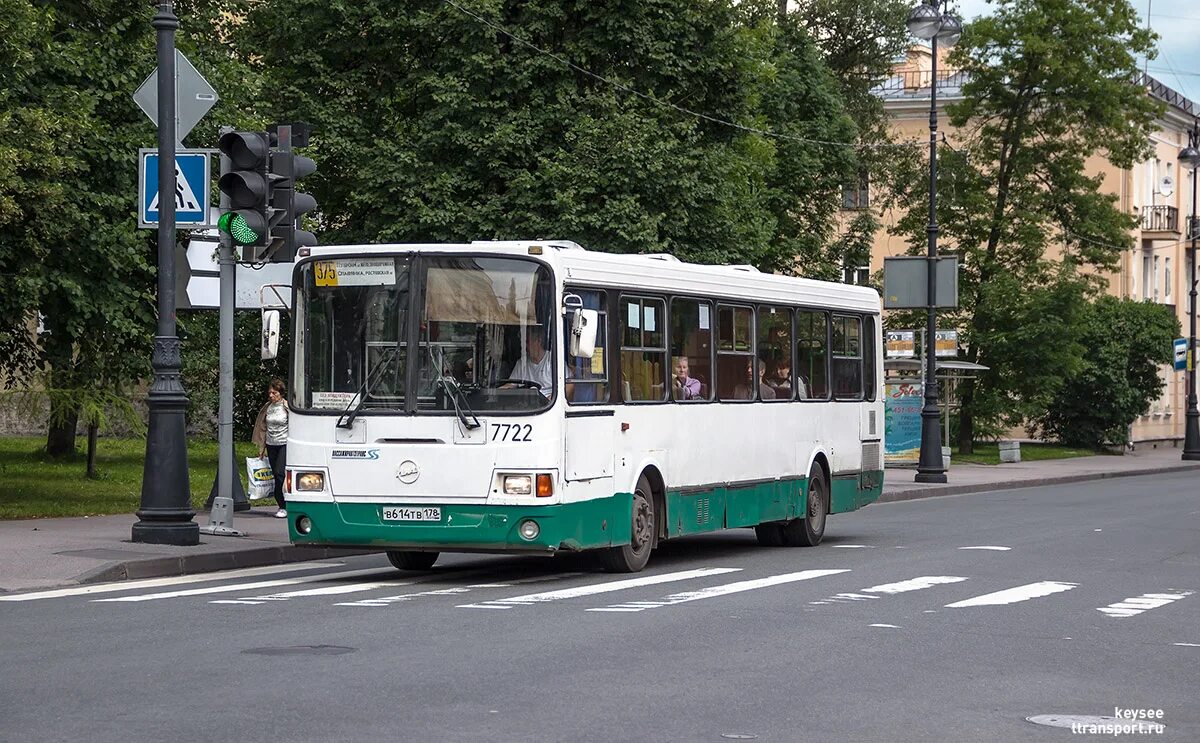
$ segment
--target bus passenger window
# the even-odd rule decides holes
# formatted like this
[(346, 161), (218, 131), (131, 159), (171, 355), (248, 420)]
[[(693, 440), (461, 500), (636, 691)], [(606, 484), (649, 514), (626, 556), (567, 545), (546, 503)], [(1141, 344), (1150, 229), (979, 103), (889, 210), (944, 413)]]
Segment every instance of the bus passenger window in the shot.
[(790, 308), (760, 306), (758, 310), (757, 337), (757, 356), (760, 369), (759, 376), (762, 387), (760, 397), (765, 400), (791, 400), (793, 389), (791, 367), (792, 341), (791, 312)]
[(619, 313), (622, 325), (621, 374), (622, 399), (626, 401), (662, 401), (666, 400), (667, 357), (665, 325), (665, 301), (657, 299), (621, 297)]
[(572, 318), (571, 312), (564, 313), (563, 339), (566, 399), (571, 404), (604, 403), (609, 401), (608, 385), (607, 312), (607, 296), (605, 292), (594, 290), (580, 290), (567, 287), (567, 292), (578, 296), (583, 300), (583, 309), (594, 309), (598, 311), (598, 323), (594, 353), (591, 358), (575, 357), (570, 354), (570, 326)]
[(712, 399), (712, 337), (711, 306), (709, 302), (693, 299), (674, 299), (671, 303), (671, 399), (682, 402), (704, 401)]
[(835, 315), (833, 319), (833, 381), (834, 395), (836, 399), (863, 399), (863, 390), (861, 334), (860, 318)]
[(753, 310), (748, 307), (737, 307), (721, 305), (718, 309), (718, 362), (717, 373), (718, 397), (722, 400), (753, 400), (755, 396), (755, 365), (753, 327)]
[(824, 312), (797, 311), (797, 327), (795, 381), (798, 399), (826, 400), (829, 396), (828, 381), (827, 325), (828, 317)]

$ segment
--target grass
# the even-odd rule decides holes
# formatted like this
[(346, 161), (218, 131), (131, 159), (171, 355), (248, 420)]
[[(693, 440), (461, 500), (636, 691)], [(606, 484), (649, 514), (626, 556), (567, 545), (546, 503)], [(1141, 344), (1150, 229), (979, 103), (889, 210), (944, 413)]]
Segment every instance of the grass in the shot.
[[(1053, 444), (1029, 443), (1022, 442), (1020, 446), (1021, 461), (1031, 461), (1092, 456), (1103, 453), (1087, 449), (1071, 448)], [(997, 443), (985, 442), (975, 442), (973, 454), (961, 454), (955, 449), (952, 454), (951, 463), (966, 463), (991, 465), (1000, 464), (999, 448)]]
[[(79, 516), (135, 512), (139, 508), (145, 449), (145, 440), (100, 438), (97, 450), (97, 479), (86, 478), (86, 437), (79, 437), (79, 454), (71, 458), (51, 459), (44, 454), (45, 437), (0, 437), (0, 519)], [(206, 501), (216, 474), (218, 448), (215, 441), (188, 441), (189, 474), (192, 506), (199, 508)], [(251, 443), (238, 443), (236, 449), (238, 473), (244, 471), (244, 457), (256, 454)]]

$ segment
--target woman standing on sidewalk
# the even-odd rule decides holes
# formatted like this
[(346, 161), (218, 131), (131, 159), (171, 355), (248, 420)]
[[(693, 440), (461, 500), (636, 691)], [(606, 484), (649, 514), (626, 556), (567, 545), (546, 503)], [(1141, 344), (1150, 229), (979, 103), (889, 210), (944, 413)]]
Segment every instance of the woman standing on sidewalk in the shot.
[(267, 391), (269, 401), (259, 412), (253, 431), (252, 440), (259, 448), (259, 456), (267, 456), (274, 476), (274, 489), (273, 494), (278, 506), (275, 518), (286, 518), (287, 514), (283, 490), (286, 468), (286, 446), (288, 434), (288, 417), (289, 413), (286, 400), (286, 386), (280, 378), (272, 378)]

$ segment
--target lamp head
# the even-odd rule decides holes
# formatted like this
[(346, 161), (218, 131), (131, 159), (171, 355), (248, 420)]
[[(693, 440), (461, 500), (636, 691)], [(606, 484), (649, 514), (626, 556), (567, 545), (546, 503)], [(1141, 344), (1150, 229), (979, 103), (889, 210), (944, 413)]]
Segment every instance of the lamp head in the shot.
[(958, 18), (948, 13), (941, 15), (941, 26), (936, 35), (939, 46), (948, 47), (953, 46), (960, 38), (962, 34), (962, 25)]
[(1200, 152), (1194, 144), (1191, 144), (1180, 151), (1178, 158), (1182, 167), (1194, 170), (1200, 167)]
[(926, 3), (922, 3), (911, 11), (906, 23), (908, 29), (915, 37), (930, 41), (937, 35), (942, 23), (942, 16), (936, 8)]

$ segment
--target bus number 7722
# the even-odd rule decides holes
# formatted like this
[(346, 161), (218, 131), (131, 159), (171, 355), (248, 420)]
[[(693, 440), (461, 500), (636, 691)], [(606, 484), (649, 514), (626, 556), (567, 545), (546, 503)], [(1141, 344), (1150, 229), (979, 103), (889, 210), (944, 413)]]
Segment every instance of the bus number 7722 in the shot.
[(490, 440), (510, 441), (515, 442), (527, 442), (531, 441), (532, 426), (528, 424), (492, 424), (493, 432)]

